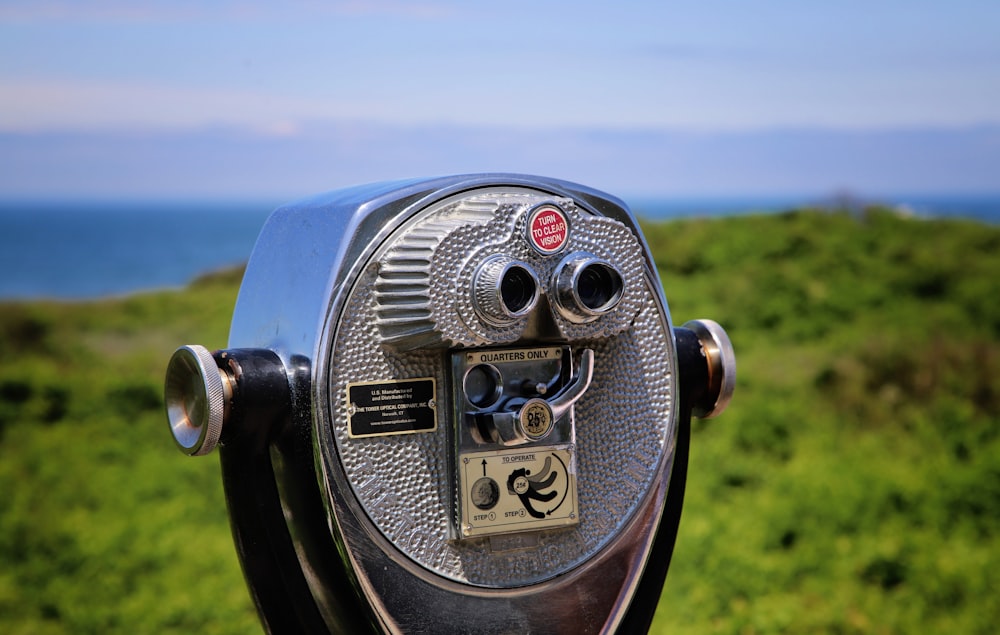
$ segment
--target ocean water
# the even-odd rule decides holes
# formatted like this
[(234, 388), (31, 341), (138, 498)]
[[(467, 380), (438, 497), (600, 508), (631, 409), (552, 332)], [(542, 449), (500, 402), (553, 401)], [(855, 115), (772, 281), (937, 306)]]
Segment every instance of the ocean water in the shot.
[[(247, 262), (259, 231), (275, 205), (269, 202), (219, 203), (74, 203), (0, 202), (0, 300), (47, 298), (63, 300), (79, 300), (125, 294), (148, 289), (181, 287), (202, 273)], [(786, 197), (745, 198), (637, 199), (628, 201), (636, 215), (652, 219), (700, 216), (717, 216), (782, 211), (805, 205), (831, 205), (831, 201)], [(1000, 223), (1000, 195), (994, 196), (894, 197), (885, 203), (916, 217), (966, 217), (994, 224)]]
[(74, 300), (124, 294), (146, 289), (180, 287), (202, 273), (247, 262), (257, 236), (273, 206), (268, 204), (212, 203), (163, 203), (147, 204), (118, 202), (110, 204), (0, 203), (0, 299), (48, 298)]

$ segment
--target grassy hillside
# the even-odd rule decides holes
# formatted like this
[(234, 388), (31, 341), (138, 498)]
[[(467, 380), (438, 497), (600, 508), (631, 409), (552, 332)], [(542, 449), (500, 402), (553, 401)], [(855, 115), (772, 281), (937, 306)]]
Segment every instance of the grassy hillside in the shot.
[[(687, 498), (678, 543), (654, 628), (655, 633), (992, 633), (1000, 619), (1000, 314), (1000, 229), (972, 223), (907, 220), (873, 209), (860, 216), (805, 211), (772, 216), (687, 221), (645, 226), (676, 322), (707, 316), (725, 325), (738, 352), (739, 380), (733, 404), (722, 418), (695, 424)], [(239, 273), (208, 276), (181, 292), (160, 292), (90, 303), (25, 303), (0, 305), (0, 633), (259, 633), (230, 539), (216, 459), (184, 459), (172, 446), (162, 417), (162, 374), (168, 355), (182, 342), (224, 347)]]
[(657, 633), (989, 633), (1000, 620), (1000, 428), (1000, 229), (970, 223), (905, 220), (886, 212), (870, 211), (859, 218), (844, 214), (797, 213), (648, 227), (648, 237), (658, 261), (672, 313), (678, 321), (706, 314), (725, 324), (737, 350), (739, 382), (732, 406), (721, 418), (695, 424), (688, 493), (677, 548), (658, 616)]
[(0, 307), (0, 584), (0, 633), (260, 633), (230, 539), (217, 458), (202, 461), (184, 458), (173, 446), (163, 415), (162, 386), (165, 363), (178, 344), (192, 342), (223, 348), (239, 281), (239, 274), (200, 280), (183, 293), (165, 292), (85, 304), (15, 304)]

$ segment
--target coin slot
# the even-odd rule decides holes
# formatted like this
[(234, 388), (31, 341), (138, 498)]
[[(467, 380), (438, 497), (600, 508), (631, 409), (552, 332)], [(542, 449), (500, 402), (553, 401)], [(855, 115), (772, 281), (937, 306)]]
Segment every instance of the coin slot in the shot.
[(490, 364), (477, 364), (469, 369), (465, 376), (463, 383), (463, 388), (466, 398), (470, 403), (479, 408), (486, 408), (494, 404), (502, 394), (502, 377), (498, 369)]

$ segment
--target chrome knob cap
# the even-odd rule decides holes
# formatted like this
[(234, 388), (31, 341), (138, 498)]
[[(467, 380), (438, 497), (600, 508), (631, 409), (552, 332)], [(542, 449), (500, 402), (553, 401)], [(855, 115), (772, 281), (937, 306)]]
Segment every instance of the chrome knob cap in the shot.
[(176, 349), (167, 366), (164, 393), (168, 423), (178, 448), (187, 455), (200, 456), (210, 453), (219, 442), (232, 395), (232, 388), (227, 375), (217, 365), (212, 355), (205, 347), (197, 345), (187, 345)]
[(710, 418), (721, 414), (727, 407), (734, 393), (736, 378), (736, 370), (735, 353), (730, 339), (725, 331), (717, 322), (707, 319), (700, 319), (687, 322), (682, 326), (695, 333), (705, 354), (708, 374), (708, 393), (704, 401), (712, 406), (695, 407), (694, 414), (701, 418)]

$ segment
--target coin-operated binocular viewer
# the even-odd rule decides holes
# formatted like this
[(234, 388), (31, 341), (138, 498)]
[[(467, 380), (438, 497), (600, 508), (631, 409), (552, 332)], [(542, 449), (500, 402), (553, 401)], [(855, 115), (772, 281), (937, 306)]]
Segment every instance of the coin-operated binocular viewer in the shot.
[(261, 619), (270, 632), (565, 633), (641, 632), (647, 630), (660, 595), (676, 536), (685, 482), (690, 417), (716, 415), (725, 408), (733, 392), (735, 368), (731, 342), (718, 324), (704, 319), (673, 327), (654, 264), (634, 217), (620, 200), (580, 185), (520, 175), (476, 175), (380, 184), (341, 190), (279, 208), (265, 224), (248, 265), (233, 316), (228, 349), (211, 352), (197, 345), (179, 347), (168, 365), (164, 398), (174, 439), (186, 454), (202, 455), (220, 446), (222, 474), (237, 552)]

